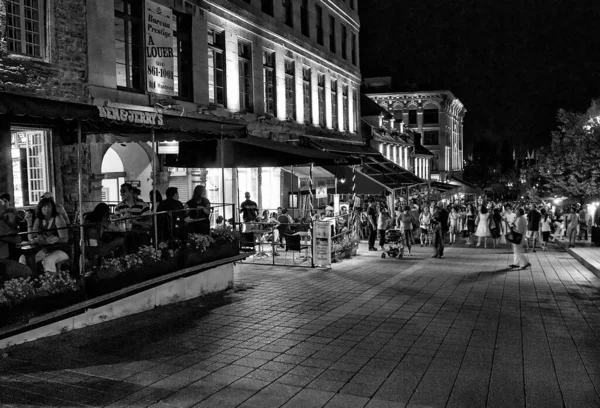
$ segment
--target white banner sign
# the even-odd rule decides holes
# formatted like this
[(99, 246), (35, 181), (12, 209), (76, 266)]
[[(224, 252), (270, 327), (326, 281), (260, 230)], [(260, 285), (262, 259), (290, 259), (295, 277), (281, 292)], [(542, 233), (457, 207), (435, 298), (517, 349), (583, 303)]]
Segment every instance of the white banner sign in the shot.
[(331, 223), (328, 221), (317, 221), (314, 225), (314, 265), (331, 267)]
[(146, 0), (145, 26), (146, 38), (146, 64), (147, 90), (153, 93), (172, 96), (176, 95), (174, 82), (173, 23), (174, 25), (172, 10), (156, 3), (150, 0)]

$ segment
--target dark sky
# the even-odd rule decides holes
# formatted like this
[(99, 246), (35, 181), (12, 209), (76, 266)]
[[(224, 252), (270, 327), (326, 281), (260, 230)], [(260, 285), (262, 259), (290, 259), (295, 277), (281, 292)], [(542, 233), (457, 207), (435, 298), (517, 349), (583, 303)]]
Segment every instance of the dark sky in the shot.
[(533, 147), (549, 141), (550, 131), (554, 129), (556, 111), (560, 108), (585, 112), (592, 98), (600, 97), (600, 0), (470, 0), (359, 0), (361, 69), (363, 77), (392, 76), (395, 91), (449, 89), (463, 102), (467, 110), (465, 121), (465, 142), (473, 141), (478, 135), (487, 134), (497, 139), (528, 140)]

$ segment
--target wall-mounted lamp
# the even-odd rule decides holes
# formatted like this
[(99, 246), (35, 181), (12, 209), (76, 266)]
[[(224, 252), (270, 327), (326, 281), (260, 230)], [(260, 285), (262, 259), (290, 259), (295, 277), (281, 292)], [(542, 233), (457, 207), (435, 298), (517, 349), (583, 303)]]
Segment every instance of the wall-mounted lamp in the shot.
[(343, 177), (339, 179), (339, 182), (342, 184), (344, 184), (346, 181), (347, 180)]

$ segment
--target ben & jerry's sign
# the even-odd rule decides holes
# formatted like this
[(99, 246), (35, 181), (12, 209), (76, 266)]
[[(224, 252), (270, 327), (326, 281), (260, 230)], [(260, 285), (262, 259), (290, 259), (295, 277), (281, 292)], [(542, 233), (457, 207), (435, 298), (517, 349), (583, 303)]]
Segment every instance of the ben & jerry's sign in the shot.
[(163, 119), (163, 115), (159, 113), (153, 112), (138, 111), (113, 107), (106, 107), (98, 106), (99, 116), (103, 118), (125, 122), (139, 124), (161, 126), (164, 124)]

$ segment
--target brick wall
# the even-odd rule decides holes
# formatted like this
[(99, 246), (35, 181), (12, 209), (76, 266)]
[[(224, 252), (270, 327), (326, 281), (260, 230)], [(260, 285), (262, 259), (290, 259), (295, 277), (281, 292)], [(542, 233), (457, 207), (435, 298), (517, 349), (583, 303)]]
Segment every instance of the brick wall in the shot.
[[(85, 2), (78, 0), (55, 0), (50, 3), (47, 21), (49, 35), (46, 39), (45, 55), (44, 59), (39, 59), (7, 54), (7, 44), (4, 38), (0, 39), (0, 91), (5, 91), (55, 99), (85, 102), (87, 98), (86, 85), (86, 63), (87, 59), (86, 54)], [(0, 32), (4, 33), (6, 29), (6, 0), (0, 0)]]

